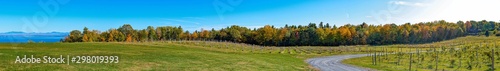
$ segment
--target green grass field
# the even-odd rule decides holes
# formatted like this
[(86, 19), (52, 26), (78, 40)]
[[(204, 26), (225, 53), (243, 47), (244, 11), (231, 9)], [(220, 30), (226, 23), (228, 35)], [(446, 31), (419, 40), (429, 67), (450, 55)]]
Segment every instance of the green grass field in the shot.
[[(444, 43), (442, 44), (429, 44), (437, 47), (434, 52), (434, 49), (419, 49), (423, 52), (417, 53), (414, 51), (420, 48), (413, 48), (413, 52), (411, 59), (409, 53), (382, 55), (379, 56), (377, 64), (372, 64), (373, 60), (373, 56), (357, 58), (349, 59), (342, 62), (354, 65), (364, 67), (380, 70), (389, 71), (402, 71), (410, 69), (410, 61), (412, 62), (411, 69), (412, 71), (432, 71), (436, 70), (453, 71), (486, 71), (491, 70), (489, 65), (491, 65), (491, 50), (495, 50), (495, 55), (494, 61), (496, 69), (500, 68), (500, 54), (498, 53), (500, 49), (496, 44), (498, 45), (498, 41), (500, 41), (500, 38), (496, 37), (483, 37), (469, 36), (447, 41), (439, 42), (437, 43)], [(455, 45), (451, 45), (451, 43), (464, 43), (466, 44)], [(449, 44), (443, 44), (448, 42)]]
[[(316, 70), (309, 66), (305, 61), (307, 58), (343, 54), (353, 54), (373, 52), (380, 52), (385, 50), (370, 48), (374, 46), (343, 46), (339, 47), (317, 46), (271, 47), (225, 42), (211, 42), (189, 41), (168, 41), (166, 42), (141, 42), (127, 43), (123, 42), (95, 43), (24, 43), (20, 44), (4, 43), (0, 43), (0, 63), (5, 63), (0, 65), (0, 70), (84, 70), (172, 70), (176, 71), (181, 70), (208, 70), (212, 71), (229, 70), (246, 70), (250, 71), (273, 70), (285, 70), (289, 71), (304, 70)], [(34, 57), (67, 55), (74, 56), (120, 56), (120, 63), (116, 64), (32, 64), (26, 64), (14, 63), (17, 56), (23, 57), (25, 55), (34, 55)], [(393, 48), (389, 48), (385, 51), (394, 51), (398, 49), (395, 47)]]
[[(414, 51), (415, 48), (426, 50), (440, 46), (447, 47), (460, 46), (466, 44), (478, 43), (491, 38), (473, 37), (465, 37), (452, 40), (440, 42), (424, 44), (407, 45), (403, 44), (394, 45), (372, 46), (360, 45), (362, 46), (339, 46), (335, 47), (323, 46), (301, 46), (279, 47), (274, 47), (260, 46), (236, 43), (224, 42), (181, 41), (149, 42), (137, 42), (131, 43), (117, 42), (81, 43), (24, 43), (20, 44), (0, 43), (0, 64), (0, 70), (73, 70), (170, 70), (174, 71), (185, 70), (207, 70), (211, 71), (232, 70), (260, 71), (263, 70), (283, 70), (287, 71), (310, 70), (316, 70), (305, 62), (306, 59), (314, 57), (347, 54), (354, 54), (380, 52), (390, 53), (397, 52), (405, 52)], [(74, 56), (109, 56), (111, 55), (120, 57), (120, 63), (114, 64), (27, 64), (14, 64), (16, 57), (24, 55), (36, 55), (34, 57), (67, 55)], [(364, 57), (345, 61), (347, 63), (375, 69), (386, 70), (394, 70), (394, 68), (385, 69), (387, 66), (374, 66), (369, 63), (370, 57)], [(404, 66), (401, 68), (395, 70), (403, 70)], [(469, 40), (474, 38), (474, 42)]]
[[(177, 45), (160, 44), (156, 45), (128, 43), (125, 44), (121, 43), (37, 43), (15, 44), (0, 44), (0, 66), (0, 70), (64, 70), (62, 71), (71, 70), (170, 70), (174, 71), (185, 70), (208, 70), (212, 71), (229, 70), (248, 70), (252, 71), (263, 70), (285, 70), (289, 71), (294, 70), (306, 70), (309, 68), (303, 59), (290, 55), (282, 54), (262, 54), (242, 53), (226, 52), (214, 51), (192, 47)], [(120, 63), (116, 64), (72, 64), (68, 65), (64, 64), (14, 64), (16, 56), (22, 56), (24, 55), (47, 56), (71, 55), (69, 56), (84, 55), (98, 56), (105, 55), (115, 55), (120, 57)]]

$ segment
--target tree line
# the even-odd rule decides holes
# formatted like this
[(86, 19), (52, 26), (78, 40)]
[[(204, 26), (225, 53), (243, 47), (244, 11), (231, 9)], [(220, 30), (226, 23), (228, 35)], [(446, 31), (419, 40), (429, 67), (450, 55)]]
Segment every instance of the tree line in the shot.
[(500, 33), (496, 33), (499, 29), (500, 23), (492, 21), (485, 21), (487, 20), (477, 21), (472, 20), (470, 21), (447, 22), (443, 20), (426, 22), (413, 23), (415, 24), (407, 23), (399, 25), (396, 24), (372, 25), (365, 23), (356, 25), (348, 24), (338, 27), (335, 25), (332, 26), (328, 23), (321, 22), (318, 24), (314, 23), (310, 23), (307, 25), (286, 25), (283, 27), (275, 27), (271, 25), (265, 25), (264, 27), (256, 28), (251, 28), (235, 25), (230, 26), (217, 30), (213, 29), (209, 30), (204, 29), (198, 30), (192, 32), (185, 30), (180, 26), (177, 27), (173, 26), (163, 26), (157, 27), (149, 26), (145, 29), (134, 29), (130, 24), (125, 24), (117, 29), (112, 29), (102, 32), (95, 30), (90, 30), (85, 27), (83, 31), (77, 30), (72, 30), (68, 36), (61, 40), (61, 42), (142, 42), (159, 41), (182, 40), (201, 40), (224, 41), (271, 46), (328, 46), (351, 45), (375, 45), (398, 44), (414, 44), (434, 42), (446, 40), (469, 35), (482, 35), (489, 36), (493, 34), (500, 36)]

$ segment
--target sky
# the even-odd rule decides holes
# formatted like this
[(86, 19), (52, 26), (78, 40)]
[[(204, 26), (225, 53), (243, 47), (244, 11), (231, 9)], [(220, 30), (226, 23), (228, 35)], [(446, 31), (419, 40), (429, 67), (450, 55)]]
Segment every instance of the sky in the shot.
[(500, 21), (499, 0), (138, 0), (134, 1), (128, 0), (34, 0), (0, 0), (0, 32), (20, 31), (23, 32), (68, 32), (72, 30), (82, 30), (84, 26), (92, 29), (104, 31), (113, 28), (117, 28), (124, 24), (131, 24), (136, 29), (143, 29), (149, 26), (182, 26), (185, 30), (192, 31), (203, 29), (218, 29), (233, 25), (238, 25), (253, 28), (257, 28), (266, 25), (273, 25), (279, 27), (286, 25), (306, 25), (309, 23), (316, 23), (323, 22), (331, 25), (360, 24), (364, 22), (375, 25), (394, 23), (398, 24), (407, 23), (427, 22), (438, 20), (445, 20), (453, 22), (460, 20), (479, 20)]

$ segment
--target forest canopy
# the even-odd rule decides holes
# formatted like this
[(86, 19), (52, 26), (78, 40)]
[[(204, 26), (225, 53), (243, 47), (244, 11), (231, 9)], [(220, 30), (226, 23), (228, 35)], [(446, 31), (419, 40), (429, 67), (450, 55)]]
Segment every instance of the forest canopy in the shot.
[(256, 28), (251, 28), (235, 25), (230, 26), (217, 30), (213, 29), (209, 30), (203, 29), (191, 32), (183, 29), (181, 26), (161, 26), (157, 27), (149, 26), (145, 29), (135, 29), (129, 24), (125, 24), (117, 29), (110, 29), (106, 31), (90, 30), (86, 27), (82, 30), (84, 31), (76, 30), (71, 31), (69, 35), (62, 40), (62, 42), (140, 42), (161, 41), (184, 40), (224, 41), (271, 46), (328, 46), (351, 45), (376, 45), (399, 44), (414, 44), (434, 42), (452, 39), (459, 37), (470, 35), (483, 35), (487, 36), (494, 35), (500, 35), (497, 31), (500, 30), (500, 23), (486, 20), (478, 21), (473, 20), (469, 21), (448, 22), (443, 20), (438, 21), (414, 23), (415, 24), (407, 23), (398, 25), (396, 24), (372, 25), (365, 23), (355, 25), (351, 24), (347, 24), (342, 26), (331, 25), (328, 23), (310, 23), (307, 25), (286, 25), (283, 27), (275, 27), (272, 25), (265, 25), (264, 27)]

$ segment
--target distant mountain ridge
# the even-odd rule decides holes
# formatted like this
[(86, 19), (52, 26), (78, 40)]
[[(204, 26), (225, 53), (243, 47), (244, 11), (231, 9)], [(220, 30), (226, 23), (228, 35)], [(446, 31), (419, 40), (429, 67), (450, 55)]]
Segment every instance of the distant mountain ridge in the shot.
[[(12, 34), (25, 33), (29, 33), (27, 32), (15, 31), (11, 31), (9, 32), (5, 32), (1, 33), (0, 31), (0, 34)], [(52, 31), (54, 32), (29, 32), (32, 33), (65, 33), (65, 34), (70, 32), (58, 32)]]
[(69, 32), (35, 32), (37, 33), (33, 32), (29, 33), (25, 32), (15, 31), (10, 31), (12, 32), (8, 32), (0, 33), (0, 36), (65, 36), (69, 34)]

